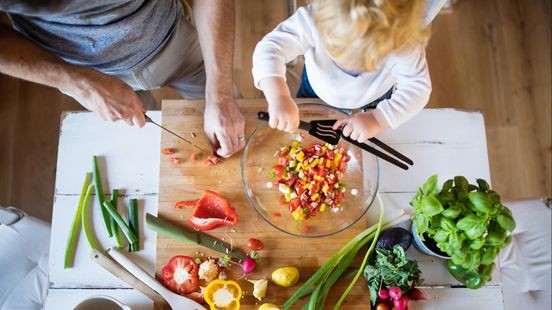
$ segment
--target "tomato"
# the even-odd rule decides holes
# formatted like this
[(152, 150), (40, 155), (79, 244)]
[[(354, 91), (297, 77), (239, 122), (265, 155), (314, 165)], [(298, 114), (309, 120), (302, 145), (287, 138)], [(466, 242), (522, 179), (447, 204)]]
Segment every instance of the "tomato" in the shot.
[(258, 251), (263, 249), (264, 247), (264, 246), (263, 242), (259, 240), (254, 238), (249, 238), (251, 239), (248, 239), (247, 245), (250, 250)]
[(296, 198), (296, 199), (291, 200), (289, 204), (290, 211), (292, 212), (296, 210), (300, 205), (301, 204), (300, 200)]
[(274, 167), (273, 165), (272, 171), (274, 174), (278, 179), (282, 178), (285, 172), (286, 172), (284, 166), (280, 165), (275, 165)]
[(161, 151), (162, 154), (166, 155), (170, 155), (175, 153), (175, 149), (173, 148), (163, 148)]
[(199, 286), (199, 282), (198, 271), (199, 267), (192, 257), (184, 256), (174, 256), (169, 261), (165, 267), (163, 268), (161, 273), (165, 287), (178, 294), (183, 295), (191, 293), (197, 290)]
[(277, 211), (272, 214), (275, 216), (280, 217), (282, 215), (281, 212)]

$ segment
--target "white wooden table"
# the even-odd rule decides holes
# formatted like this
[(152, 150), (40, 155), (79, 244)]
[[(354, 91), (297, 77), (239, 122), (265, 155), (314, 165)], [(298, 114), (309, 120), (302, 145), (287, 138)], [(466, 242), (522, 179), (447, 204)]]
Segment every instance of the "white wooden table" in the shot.
[[(144, 129), (129, 128), (123, 123), (111, 123), (103, 122), (90, 112), (67, 113), (62, 120), (58, 156), (55, 196), (52, 225), (49, 268), (50, 289), (45, 309), (69, 309), (86, 296), (99, 295), (110, 295), (130, 304), (137, 309), (153, 309), (153, 304), (146, 297), (102, 269), (88, 259), (90, 250), (83, 235), (79, 238), (73, 269), (63, 270), (63, 259), (68, 232), (76, 207), (85, 172), (91, 171), (91, 159), (93, 155), (101, 155), (105, 164), (103, 179), (109, 181), (103, 188), (118, 188), (126, 190), (122, 200), (137, 198), (144, 201), (145, 212), (156, 213), (159, 183), (159, 164), (160, 130), (149, 124)], [(416, 190), (429, 176), (438, 173), (440, 181), (459, 175), (465, 175), (471, 182), (478, 178), (490, 179), (483, 115), (478, 112), (443, 109), (426, 109), (398, 129), (381, 134), (379, 138), (414, 160), (415, 166), (406, 172), (380, 160), (380, 193), (386, 209), (407, 205)], [(459, 283), (447, 273), (444, 260), (421, 254), (412, 247), (408, 252), (409, 256), (418, 260), (423, 275), (425, 290), (431, 298), (430, 302), (412, 302), (413, 309), (504, 309), (498, 267), (489, 283), (478, 291), (459, 287)], [(155, 235), (141, 225), (144, 243), (143, 250), (132, 257), (149, 272), (154, 274), (155, 250)], [(102, 246), (109, 247), (113, 242), (105, 237), (97, 203), (94, 198), (94, 226), (98, 228), (96, 233)], [(161, 112), (149, 112), (153, 120), (160, 121)]]

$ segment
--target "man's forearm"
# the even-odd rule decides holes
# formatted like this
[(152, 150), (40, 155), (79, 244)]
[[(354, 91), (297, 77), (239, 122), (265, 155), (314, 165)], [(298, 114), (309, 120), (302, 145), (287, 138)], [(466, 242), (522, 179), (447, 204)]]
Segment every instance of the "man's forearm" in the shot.
[(0, 73), (48, 86), (70, 91), (70, 88), (77, 82), (80, 72), (83, 68), (69, 64), (64, 61), (13, 30), (7, 25), (0, 23), (0, 57)]
[(195, 0), (193, 6), (193, 12), (199, 37), (199, 41), (204, 59), (206, 74), (206, 96), (207, 102), (212, 101), (209, 99), (225, 98), (233, 98), (233, 82), (232, 73), (234, 49), (235, 25), (235, 15), (234, 0)]

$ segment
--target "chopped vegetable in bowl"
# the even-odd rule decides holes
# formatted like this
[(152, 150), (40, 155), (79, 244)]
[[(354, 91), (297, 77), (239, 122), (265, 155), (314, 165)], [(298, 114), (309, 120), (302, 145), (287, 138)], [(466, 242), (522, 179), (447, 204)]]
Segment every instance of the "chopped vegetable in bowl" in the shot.
[(310, 146), (303, 146), (299, 140), (294, 140), (291, 145), (281, 147), (277, 154), (279, 163), (272, 168), (271, 176), (277, 179), (276, 183), (282, 195), (280, 200), (287, 205), (289, 211), (295, 220), (303, 220), (316, 215), (317, 212), (325, 212), (331, 210), (335, 212), (341, 210), (341, 202), (345, 196), (345, 185), (341, 182), (345, 169), (345, 165), (350, 159), (344, 147), (316, 143)]

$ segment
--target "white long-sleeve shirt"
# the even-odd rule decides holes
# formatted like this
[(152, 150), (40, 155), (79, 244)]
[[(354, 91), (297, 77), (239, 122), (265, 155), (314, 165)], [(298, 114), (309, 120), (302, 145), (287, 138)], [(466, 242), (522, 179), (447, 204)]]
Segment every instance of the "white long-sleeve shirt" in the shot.
[[(304, 55), (307, 75), (312, 88), (321, 100), (332, 106), (340, 108), (355, 109), (365, 106), (386, 93), (392, 87), (396, 87), (390, 99), (385, 99), (379, 103), (375, 112), (376, 119), (382, 124), (395, 128), (409, 119), (418, 112), (427, 104), (431, 91), (431, 83), (424, 48), (420, 47), (407, 54), (400, 55), (392, 53), (378, 69), (372, 72), (364, 72), (355, 77), (337, 66), (326, 51), (324, 41), (315, 26), (313, 18), (314, 8), (310, 5), (298, 9), (296, 13), (280, 24), (257, 44), (253, 56), (253, 74), (255, 86), (260, 89), (259, 85), (260, 81), (268, 77), (281, 77), (285, 79), (286, 64), (300, 55)], [(426, 19), (432, 19), (438, 10), (434, 6), (427, 11)]]

